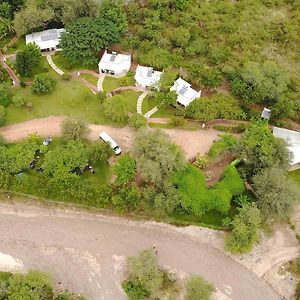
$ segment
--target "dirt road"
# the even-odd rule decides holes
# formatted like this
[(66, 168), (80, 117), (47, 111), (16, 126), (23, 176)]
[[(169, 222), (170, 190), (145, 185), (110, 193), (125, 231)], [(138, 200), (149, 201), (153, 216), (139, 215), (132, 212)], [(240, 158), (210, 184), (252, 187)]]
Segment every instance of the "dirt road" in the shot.
[[(23, 123), (15, 124), (0, 128), (0, 135), (4, 136), (7, 141), (14, 141), (22, 139), (32, 133), (36, 133), (42, 136), (55, 136), (61, 134), (60, 126), (65, 117), (62, 116), (50, 116), (50, 117), (31, 120)], [(185, 153), (187, 159), (194, 156), (198, 153), (204, 153), (208, 151), (213, 141), (217, 139), (220, 132), (213, 129), (193, 131), (189, 131), (180, 129), (163, 129), (171, 138), (175, 143), (182, 147)], [(89, 125), (90, 131), (89, 137), (95, 141), (98, 137), (100, 132), (103, 130), (110, 134), (120, 145), (124, 150), (128, 150), (131, 145), (135, 135), (135, 131), (129, 127), (117, 128), (110, 126), (91, 124)]]
[(150, 247), (155, 243), (159, 252), (158, 256), (160, 263), (178, 271), (190, 273), (196, 273), (213, 283), (225, 299), (248, 300), (276, 300), (281, 298), (261, 279), (241, 265), (219, 251), (198, 239), (179, 232), (174, 226), (164, 226), (151, 222), (139, 222), (108, 216), (89, 214), (84, 212), (64, 211), (52, 208), (48, 209), (18, 204), (12, 205), (0, 203), (0, 252), (11, 257), (26, 270), (32, 268), (45, 270), (53, 274), (57, 282), (62, 281), (58, 288), (68, 288), (83, 294), (89, 299), (93, 300), (106, 299), (110, 300), (127, 299), (121, 290), (120, 283), (125, 257), (136, 254), (142, 249)]

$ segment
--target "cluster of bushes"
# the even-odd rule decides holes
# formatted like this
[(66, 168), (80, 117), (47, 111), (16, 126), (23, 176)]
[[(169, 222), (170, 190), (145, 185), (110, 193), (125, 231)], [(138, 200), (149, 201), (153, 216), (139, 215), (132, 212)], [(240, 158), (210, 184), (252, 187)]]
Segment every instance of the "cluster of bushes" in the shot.
[(245, 131), (246, 129), (246, 128), (245, 124), (241, 123), (238, 125), (221, 125), (219, 124), (213, 125), (213, 128), (216, 130), (231, 133), (241, 133)]
[(208, 153), (209, 157), (213, 158), (214, 159), (229, 152), (235, 148), (237, 144), (237, 138), (236, 138), (232, 135), (228, 134), (224, 134), (220, 136), (220, 139), (219, 139), (213, 143)]
[(83, 300), (86, 299), (82, 296), (75, 295), (67, 291), (57, 294), (54, 290), (54, 286), (52, 278), (46, 273), (31, 270), (26, 274), (15, 274), (8, 272), (0, 272), (0, 296), (2, 300), (13, 299), (32, 299), (55, 300)]
[[(155, 253), (156, 249), (147, 249), (142, 251), (135, 257), (129, 257), (127, 260), (126, 279), (123, 281), (122, 286), (127, 295), (130, 300), (147, 299), (155, 299), (168, 298), (175, 299), (178, 293), (178, 280), (175, 275), (164, 270), (158, 263)], [(215, 290), (213, 286), (197, 275), (190, 275), (185, 282), (184, 290), (185, 290), (184, 300), (207, 300), (211, 299), (212, 293)]]
[(243, 182), (234, 166), (227, 167), (224, 174), (224, 178), (211, 189), (207, 189), (205, 186), (205, 179), (203, 173), (194, 166), (187, 166), (185, 170), (180, 172), (174, 176), (174, 183), (178, 190), (180, 197), (180, 203), (185, 210), (194, 214), (200, 216), (209, 211), (214, 210), (226, 215), (231, 207), (230, 203), (233, 196), (238, 196), (244, 192), (244, 186)]

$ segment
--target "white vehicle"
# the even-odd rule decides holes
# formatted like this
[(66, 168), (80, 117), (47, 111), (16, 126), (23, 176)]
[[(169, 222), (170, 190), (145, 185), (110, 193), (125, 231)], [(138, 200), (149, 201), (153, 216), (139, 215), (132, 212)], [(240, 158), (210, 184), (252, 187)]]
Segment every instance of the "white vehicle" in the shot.
[(111, 147), (114, 151), (116, 155), (119, 155), (121, 153), (121, 149), (115, 140), (111, 137), (105, 132), (104, 131), (100, 133), (99, 138), (103, 141), (109, 143)]

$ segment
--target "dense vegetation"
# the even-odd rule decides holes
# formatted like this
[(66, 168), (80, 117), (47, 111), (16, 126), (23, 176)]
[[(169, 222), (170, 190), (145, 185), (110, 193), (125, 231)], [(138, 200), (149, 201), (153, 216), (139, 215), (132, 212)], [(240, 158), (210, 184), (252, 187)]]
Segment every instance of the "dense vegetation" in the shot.
[(20, 299), (53, 300), (83, 300), (86, 299), (82, 296), (77, 296), (67, 291), (57, 294), (54, 291), (54, 286), (52, 278), (46, 273), (41, 272), (37, 271), (30, 271), (26, 274), (14, 274), (7, 272), (0, 272), (0, 298), (3, 300), (16, 299)]

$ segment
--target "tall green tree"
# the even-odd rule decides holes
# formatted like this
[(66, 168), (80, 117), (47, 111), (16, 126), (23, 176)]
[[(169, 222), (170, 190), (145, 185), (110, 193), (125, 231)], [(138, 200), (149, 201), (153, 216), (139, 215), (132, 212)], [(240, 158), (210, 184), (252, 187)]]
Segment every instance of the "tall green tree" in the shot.
[(181, 149), (177, 145), (173, 144), (168, 136), (160, 130), (151, 131), (143, 130), (138, 133), (133, 145), (134, 145), (132, 151), (134, 157), (136, 158), (138, 171), (140, 172), (145, 181), (150, 182), (161, 188), (164, 183), (168, 181), (173, 174), (183, 168), (185, 164), (184, 157)]
[(108, 20), (115, 24), (119, 34), (122, 36), (123, 35), (127, 32), (127, 18), (124, 9), (124, 5), (125, 3), (121, 0), (105, 0), (101, 2), (100, 12), (100, 16), (104, 19)]
[(17, 71), (22, 77), (31, 76), (34, 69), (35, 68), (39, 66), (41, 59), (41, 52), (39, 47), (35, 44), (29, 43), (31, 44), (26, 45), (24, 49), (18, 52), (17, 53), (16, 58), (16, 62), (15, 66)]
[(270, 129), (268, 125), (265, 121), (252, 121), (247, 129), (243, 134), (238, 145), (238, 151), (240, 159), (242, 159), (248, 168), (248, 175), (251, 176), (259, 173), (262, 169), (274, 166), (277, 166), (281, 168), (286, 169), (288, 165), (290, 158), (290, 154), (287, 149), (284, 141), (279, 139), (275, 138)]
[(283, 219), (283, 220), (290, 216), (293, 207), (300, 195), (299, 189), (287, 176), (285, 172), (282, 168), (271, 167), (263, 170), (262, 172), (258, 174), (253, 177), (253, 187), (257, 197), (257, 204), (263, 214), (265, 218), (270, 219), (272, 218)]
[(120, 36), (117, 28), (115, 24), (108, 20), (97, 18), (85, 17), (78, 19), (67, 27), (67, 32), (62, 34), (60, 45), (62, 49), (64, 56), (71, 62), (77, 63), (80, 62), (86, 65), (90, 65), (97, 62), (97, 55), (100, 50), (107, 47), (111, 44), (119, 41)]

